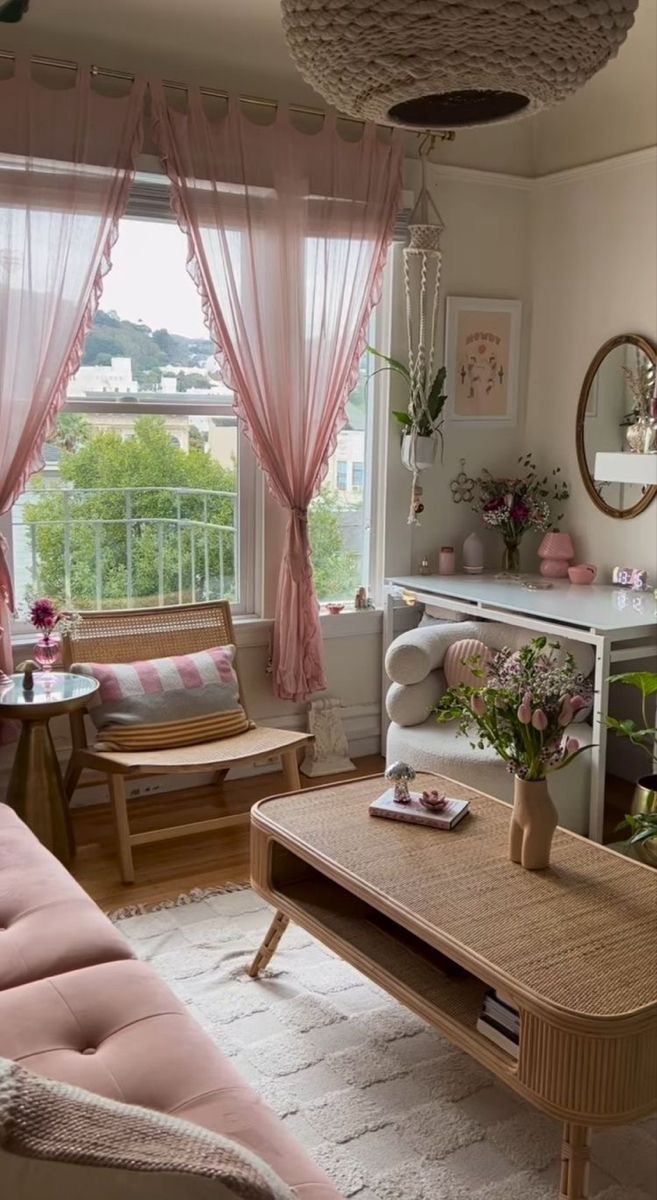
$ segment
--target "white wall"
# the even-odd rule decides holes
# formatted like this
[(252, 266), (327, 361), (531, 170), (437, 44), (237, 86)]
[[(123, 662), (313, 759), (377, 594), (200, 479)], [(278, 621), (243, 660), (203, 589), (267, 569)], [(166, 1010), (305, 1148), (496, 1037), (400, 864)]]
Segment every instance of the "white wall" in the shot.
[(527, 443), (538, 451), (544, 466), (561, 465), (571, 486), (566, 522), (574, 538), (578, 558), (597, 563), (604, 575), (612, 565), (624, 563), (648, 568), (654, 580), (657, 569), (657, 502), (632, 521), (615, 520), (599, 511), (588, 496), (578, 472), (575, 443), (575, 419), (580, 390), (587, 367), (602, 342), (619, 333), (635, 332), (657, 342), (657, 154), (654, 150), (587, 170), (579, 169), (536, 185), (532, 200), (532, 312)]

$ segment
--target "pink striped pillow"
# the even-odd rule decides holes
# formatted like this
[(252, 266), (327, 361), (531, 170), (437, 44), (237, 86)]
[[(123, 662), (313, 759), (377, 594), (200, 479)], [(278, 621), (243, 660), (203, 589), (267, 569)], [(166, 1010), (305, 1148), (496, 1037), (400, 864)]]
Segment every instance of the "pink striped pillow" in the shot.
[[(443, 664), (443, 668), (448, 687), (452, 687), (462, 684), (469, 686), (476, 687), (484, 683), (492, 655), (490, 650), (481, 640), (471, 638), (460, 640), (451, 644), (446, 652)], [(483, 677), (473, 674), (473, 668), (484, 673)]]
[(73, 664), (71, 671), (97, 679), (100, 686), (90, 704), (90, 713), (104, 746), (117, 749), (136, 750), (171, 748), (238, 734), (249, 728), (250, 724), (239, 699), (239, 684), (234, 668), (235, 647), (227, 645), (191, 654), (119, 664), (91, 663)]

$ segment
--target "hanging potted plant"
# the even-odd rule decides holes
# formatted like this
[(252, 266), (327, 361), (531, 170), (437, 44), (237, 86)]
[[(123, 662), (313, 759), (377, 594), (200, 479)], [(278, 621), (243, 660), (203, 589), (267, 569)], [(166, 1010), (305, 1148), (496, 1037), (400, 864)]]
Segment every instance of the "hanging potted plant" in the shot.
[(591, 685), (578, 670), (572, 655), (566, 654), (562, 662), (557, 656), (559, 643), (547, 643), (546, 637), (538, 637), (517, 651), (505, 648), (494, 654), (488, 664), (475, 657), (464, 661), (475, 684), (458, 684), (445, 693), (434, 711), (438, 722), (459, 721), (459, 732), (469, 737), (471, 746), (481, 750), (490, 745), (514, 775), (514, 802), (509, 835), (509, 858), (528, 870), (543, 869), (549, 865), (552, 840), (557, 823), (557, 812), (548, 791), (547, 777), (566, 766), (591, 746), (581, 746), (569, 728), (577, 712), (591, 705)]
[(401, 456), (403, 464), (413, 475), (408, 523), (417, 525), (419, 514), (423, 511), (422, 490), (418, 482), (419, 473), (434, 464), (438, 439), (442, 440), (443, 411), (446, 399), (444, 388), (446, 373), (444, 366), (435, 370), (437, 320), (439, 304), (442, 256), (439, 242), (445, 226), (426, 185), (426, 158), (433, 146), (433, 136), (420, 135), (421, 188), (409, 222), (409, 244), (403, 249), (403, 267), (408, 353), (408, 366), (370, 347), (369, 351), (387, 364), (379, 369), (392, 371), (402, 377), (408, 393), (408, 403), (406, 411), (395, 411), (394, 416), (402, 430)]
[(442, 443), (443, 411), (447, 397), (444, 392), (446, 367), (440, 367), (433, 378), (427, 379), (428, 372), (423, 367), (418, 370), (415, 378), (407, 366), (399, 360), (386, 355), (372, 347), (368, 347), (369, 352), (387, 364), (378, 369), (392, 371), (402, 378), (408, 390), (409, 398), (407, 410), (395, 410), (392, 414), (400, 427), (402, 436), (401, 445), (402, 463), (411, 471), (420, 471), (432, 465), (435, 460), (438, 439)]

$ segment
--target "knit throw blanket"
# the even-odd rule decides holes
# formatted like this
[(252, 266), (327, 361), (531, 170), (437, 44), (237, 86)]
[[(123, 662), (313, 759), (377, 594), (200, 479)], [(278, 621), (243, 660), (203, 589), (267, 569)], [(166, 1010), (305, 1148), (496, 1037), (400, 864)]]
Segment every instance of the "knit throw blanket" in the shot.
[(210, 1131), (170, 1116), (96, 1096), (77, 1088), (36, 1076), (12, 1062), (0, 1058), (0, 1148), (18, 1156), (82, 1165), (148, 1172), (179, 1173), (190, 1181), (194, 1176), (219, 1181), (236, 1200), (294, 1200), (292, 1192), (264, 1162), (240, 1145)]

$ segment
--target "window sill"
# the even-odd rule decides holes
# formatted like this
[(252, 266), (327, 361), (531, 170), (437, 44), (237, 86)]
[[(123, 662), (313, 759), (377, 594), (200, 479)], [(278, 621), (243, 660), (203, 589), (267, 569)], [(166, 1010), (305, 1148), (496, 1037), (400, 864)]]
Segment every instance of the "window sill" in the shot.
[[(320, 624), (324, 641), (346, 637), (369, 636), (382, 632), (383, 609), (371, 608), (366, 610), (346, 609), (338, 615), (320, 613)], [(237, 646), (255, 646), (268, 644), (273, 627), (273, 619), (245, 615), (234, 618)], [(37, 635), (33, 632), (16, 632), (11, 639), (15, 663), (23, 658), (26, 651), (34, 645)]]

